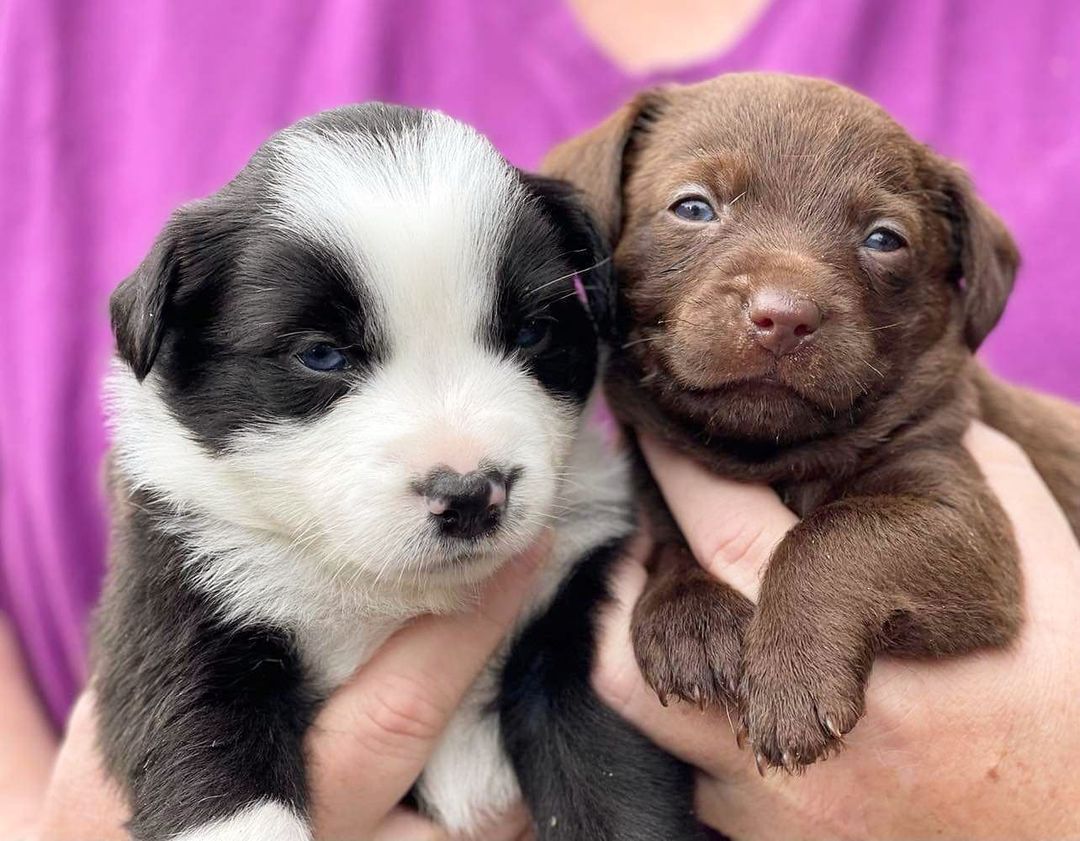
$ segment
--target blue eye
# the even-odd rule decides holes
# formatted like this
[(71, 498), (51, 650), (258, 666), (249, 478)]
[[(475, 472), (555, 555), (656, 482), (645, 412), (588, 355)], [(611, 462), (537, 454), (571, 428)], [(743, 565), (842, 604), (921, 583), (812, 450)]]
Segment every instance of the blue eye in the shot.
[(529, 319), (523, 323), (515, 337), (514, 343), (517, 348), (534, 354), (539, 352), (545, 348), (549, 342), (553, 325), (551, 319), (545, 318)]
[(863, 243), (863, 247), (873, 251), (884, 252), (890, 252), (898, 250), (905, 247), (906, 243), (902, 237), (893, 231), (886, 228), (875, 228), (867, 237)]
[(677, 202), (669, 209), (678, 217), (686, 221), (704, 223), (714, 221), (717, 217), (713, 207), (706, 201), (699, 197), (688, 197)]
[(347, 367), (347, 359), (341, 351), (326, 343), (320, 343), (311, 346), (298, 354), (298, 358), (304, 366), (315, 371), (326, 372), (340, 371)]

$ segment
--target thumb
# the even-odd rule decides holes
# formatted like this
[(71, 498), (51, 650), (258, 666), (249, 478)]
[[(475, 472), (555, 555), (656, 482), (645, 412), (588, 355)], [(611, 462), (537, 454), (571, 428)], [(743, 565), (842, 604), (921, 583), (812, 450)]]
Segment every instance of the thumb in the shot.
[(774, 491), (764, 485), (750, 485), (719, 477), (689, 458), (647, 435), (641, 435), (639, 440), (642, 451), (668, 505), (695, 558), (711, 575), (729, 584), (751, 599), (756, 600), (762, 572), (774, 548), (797, 522), (797, 517), (784, 506)]
[(546, 532), (532, 548), (508, 565), (485, 586), (478, 604), (471, 610), (455, 614), (422, 616), (392, 636), (350, 680), (331, 695), (309, 732), (307, 744), (311, 770), (314, 821), (319, 838), (371, 837), (372, 831), (408, 791), (424, 767), (466, 692), (512, 625), (551, 546), (551, 534)]

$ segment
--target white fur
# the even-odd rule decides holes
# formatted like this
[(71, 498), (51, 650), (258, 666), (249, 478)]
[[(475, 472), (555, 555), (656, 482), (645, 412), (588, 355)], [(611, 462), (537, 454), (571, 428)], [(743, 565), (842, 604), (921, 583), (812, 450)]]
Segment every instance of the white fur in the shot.
[[(373, 305), (390, 357), (317, 421), (260, 423), (236, 435), (227, 453), (212, 455), (168, 411), (153, 372), (141, 384), (125, 366), (116, 364), (108, 382), (115, 457), (127, 480), (168, 500), (177, 511), (172, 527), (192, 549), (192, 574), (233, 622), (269, 622), (296, 632), (306, 663), (327, 692), (339, 684), (401, 624), (417, 614), (459, 609), (500, 565), (532, 542), (546, 523), (559, 524), (553, 559), (526, 614), (531, 616), (548, 602), (572, 561), (589, 549), (628, 530), (624, 467), (589, 434), (580, 436), (581, 422), (517, 363), (488, 349), (478, 338), (492, 310), (499, 248), (521, 195), (512, 172), (480, 135), (438, 114), (419, 131), (408, 132), (392, 149), (351, 134), (327, 140), (302, 131), (288, 132), (276, 142), (273, 212), (281, 226), (299, 230), (347, 257)], [(480, 678), (449, 728), (421, 783), (425, 801), (450, 828), (467, 831), (517, 798), (516, 783), (499, 746), (497, 722), (487, 709), (494, 690), (490, 671)], [(523, 469), (511, 491), (502, 529), (468, 557), (456, 556), (431, 528), (429, 511), (412, 484), (440, 464), (465, 472), (484, 462)], [(277, 804), (262, 804), (227, 821), (187, 833), (183, 841), (309, 838), (301, 823)]]
[(477, 322), (488, 315), (501, 244), (523, 197), (523, 187), (489, 141), (473, 129), (438, 112), (426, 112), (419, 125), (396, 137), (392, 145), (363, 134), (336, 134), (330, 141), (305, 130), (303, 123), (278, 137), (271, 209), (283, 229), (299, 230), (346, 257), (369, 291), (374, 288), (385, 307), (386, 333), (395, 340), (434, 340), (441, 354), (474, 346)]
[(444, 732), (438, 747), (429, 759), (420, 782), (421, 799), (443, 826), (453, 833), (463, 834), (472, 831), (505, 812), (520, 799), (520, 791), (512, 768), (501, 746), (498, 720), (488, 707), (496, 692), (494, 670), (487, 670), (480, 677)]
[[(273, 212), (281, 225), (296, 229), (347, 256), (376, 312), (373, 320), (390, 348), (390, 359), (318, 421), (263, 423), (237, 436), (225, 457), (212, 457), (172, 418), (159, 396), (153, 373), (141, 385), (120, 365), (110, 380), (117, 456), (128, 477), (159, 491), (190, 516), (183, 522), (198, 550), (215, 561), (200, 568), (203, 585), (221, 596), (231, 615), (290, 623), (308, 623), (312, 603), (336, 604), (394, 616), (459, 605), (462, 589), (486, 578), (509, 554), (529, 544), (557, 505), (558, 478), (577, 422), (515, 362), (484, 346), (479, 337), (492, 313), (500, 246), (522, 196), (511, 170), (480, 134), (441, 115), (429, 114), (420, 128), (408, 131), (390, 146), (353, 133), (328, 139), (297, 127), (274, 140)], [(524, 469), (511, 493), (503, 530), (466, 563), (458, 563), (430, 527), (429, 513), (412, 485), (440, 464), (466, 473), (484, 462)]]
[(175, 836), (173, 841), (311, 841), (312, 836), (306, 822), (290, 809), (282, 804), (274, 801), (265, 801), (250, 805), (234, 815), (214, 821)]
[[(496, 691), (496, 669), (503, 660), (504, 650), (493, 657), (489, 666), (472, 687), (445, 732), (442, 741), (430, 759), (420, 780), (422, 799), (439, 821), (453, 832), (466, 835), (508, 809), (521, 797), (516, 778), (502, 750), (498, 722), (490, 707)], [(533, 595), (518, 620), (518, 629), (546, 608), (569, 569), (587, 550), (626, 534), (631, 527), (627, 495), (629, 477), (625, 460), (610, 453), (594, 427), (586, 429), (575, 448), (569, 463), (567, 505), (558, 528), (552, 554)]]

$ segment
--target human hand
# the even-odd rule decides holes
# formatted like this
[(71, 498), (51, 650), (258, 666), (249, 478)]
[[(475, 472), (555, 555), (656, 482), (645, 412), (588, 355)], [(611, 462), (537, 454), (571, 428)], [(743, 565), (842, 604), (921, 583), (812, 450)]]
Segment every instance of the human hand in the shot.
[[(547, 537), (493, 578), (474, 609), (455, 615), (421, 617), (393, 636), (353, 678), (333, 693), (318, 715), (306, 739), (315, 838), (324, 841), (443, 841), (451, 836), (430, 821), (398, 805), (420, 773), (466, 691), (511, 626), (533, 581), (535, 570), (547, 554), (551, 543)], [(128, 811), (118, 786), (104, 773), (97, 745), (93, 693), (88, 691), (80, 698), (71, 717), (43, 806), (37, 841), (125, 841)], [(518, 808), (481, 836), (492, 841), (519, 841), (530, 837), (530, 825), (524, 809)]]
[[(776, 772), (760, 778), (750, 754), (737, 748), (727, 713), (677, 704), (664, 709), (639, 674), (629, 638), (630, 611), (644, 583), (646, 546), (627, 563), (616, 582), (616, 607), (606, 616), (595, 682), (603, 698), (665, 749), (698, 768), (697, 812), (704, 823), (741, 841), (761, 839), (892, 838), (1080, 838), (1080, 782), (1070, 765), (1080, 749), (1080, 613), (1074, 606), (1080, 587), (1080, 548), (1061, 510), (1018, 446), (990, 428), (975, 423), (965, 441), (1011, 519), (1023, 557), (1026, 621), (1020, 638), (1011, 648), (938, 661), (878, 658), (869, 683), (866, 715), (846, 738), (845, 751), (795, 777)], [(645, 438), (642, 450), (695, 556), (708, 571), (755, 599), (763, 569), (773, 548), (797, 520), (770, 490), (719, 479), (687, 459)]]

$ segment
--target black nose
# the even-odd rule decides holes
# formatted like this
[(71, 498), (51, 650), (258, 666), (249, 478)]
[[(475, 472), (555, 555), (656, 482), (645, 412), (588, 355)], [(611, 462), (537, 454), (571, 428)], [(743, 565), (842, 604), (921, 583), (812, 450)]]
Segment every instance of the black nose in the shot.
[(510, 485), (507, 475), (498, 470), (477, 470), (463, 475), (445, 467), (436, 470), (418, 487), (418, 491), (427, 498), (428, 508), (442, 534), (455, 539), (474, 539), (490, 533), (498, 528), (508, 500)]

